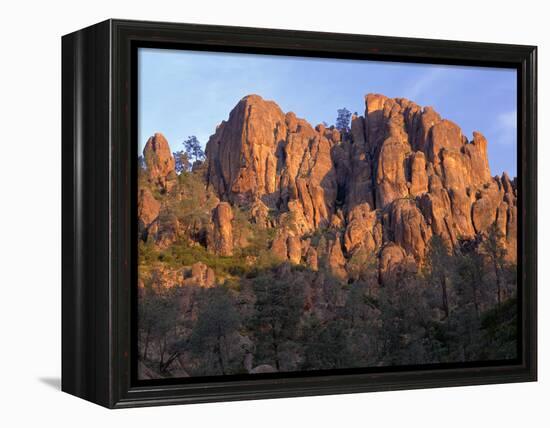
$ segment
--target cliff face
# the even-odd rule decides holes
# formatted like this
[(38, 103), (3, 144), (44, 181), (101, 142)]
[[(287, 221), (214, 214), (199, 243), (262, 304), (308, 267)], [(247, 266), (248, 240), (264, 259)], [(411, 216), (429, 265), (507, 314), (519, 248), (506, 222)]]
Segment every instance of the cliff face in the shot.
[[(438, 235), (449, 250), (465, 241), (484, 238), (494, 225), (498, 230), (508, 261), (515, 261), (517, 227), (516, 184), (505, 174), (500, 177), (491, 177), (488, 163), (486, 138), (476, 131), (470, 141), (455, 123), (442, 118), (430, 107), (423, 108), (406, 99), (391, 99), (379, 94), (370, 94), (365, 97), (365, 116), (353, 116), (349, 132), (319, 125), (314, 127), (291, 112), (285, 114), (276, 103), (252, 94), (242, 99), (231, 112), (228, 119), (219, 125), (207, 144), (205, 178), (208, 191), (215, 195), (207, 224), (192, 225), (197, 229), (204, 228), (202, 245), (218, 256), (231, 256), (235, 249), (246, 247), (246, 238), (235, 224), (234, 212), (238, 209), (248, 213), (248, 221), (273, 231), (270, 246), (272, 254), (282, 261), (305, 265), (315, 271), (321, 263), (326, 264), (334, 276), (343, 280), (353, 276), (352, 260), (359, 254), (371, 257), (379, 267), (380, 278), (397, 267), (414, 270), (423, 265), (431, 237)], [(139, 209), (140, 233), (153, 235), (158, 245), (165, 248), (177, 239), (183, 226), (169, 211), (159, 222), (160, 206), (149, 191), (141, 191)], [(174, 161), (166, 139), (159, 133), (147, 141), (144, 151), (148, 182), (162, 192), (170, 192), (175, 179)], [(323, 239), (313, 238), (322, 233)]]
[(334, 239), (323, 248), (313, 248), (316, 253), (327, 253), (330, 265), (338, 276), (347, 276), (346, 263), (361, 248), (375, 254), (382, 271), (404, 262), (416, 267), (423, 262), (431, 236), (438, 235), (450, 249), (461, 241), (484, 235), (494, 223), (502, 235), (508, 259), (516, 260), (516, 184), (505, 174), (501, 177), (491, 177), (488, 163), (486, 138), (476, 131), (470, 141), (455, 123), (442, 118), (431, 107), (423, 108), (406, 99), (392, 99), (374, 93), (365, 97), (365, 115), (352, 117), (350, 133), (319, 125), (314, 128), (305, 120), (297, 118), (294, 113), (284, 113), (275, 103), (254, 95), (243, 98), (231, 112), (228, 121), (221, 123), (207, 145), (208, 170), (207, 183), (223, 201), (243, 207), (254, 207), (253, 215), (268, 211), (278, 213), (273, 225), (279, 230), (272, 249), (281, 257), (295, 263), (312, 261), (311, 243), (306, 236), (321, 228), (334, 230)]
[(511, 359), (516, 357), (516, 280), (517, 184), (506, 175), (491, 177), (487, 156), (487, 140), (476, 131), (470, 141), (454, 123), (407, 100), (372, 94), (365, 97), (365, 113), (353, 116), (348, 129), (312, 125), (255, 94), (242, 99), (208, 141), (205, 161), (179, 162), (183, 169), (177, 175), (171, 148), (162, 133), (154, 134), (145, 146), (138, 176), (138, 277), (139, 295), (138, 340), (141, 378), (157, 378), (270, 372)]

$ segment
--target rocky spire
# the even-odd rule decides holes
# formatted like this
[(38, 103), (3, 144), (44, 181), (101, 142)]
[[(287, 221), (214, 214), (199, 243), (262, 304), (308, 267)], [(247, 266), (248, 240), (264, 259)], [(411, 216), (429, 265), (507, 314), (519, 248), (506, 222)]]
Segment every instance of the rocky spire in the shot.
[(175, 161), (167, 141), (163, 134), (159, 133), (156, 133), (149, 138), (143, 150), (143, 154), (147, 170), (148, 178), (150, 182), (156, 184), (163, 190), (168, 190), (176, 176), (175, 171)]
[(470, 141), (455, 123), (442, 117), (430, 107), (422, 107), (404, 98), (392, 99), (379, 94), (370, 94), (365, 97), (365, 115), (353, 117), (349, 134), (342, 135), (338, 130), (321, 125), (314, 127), (291, 112), (285, 114), (276, 103), (252, 94), (242, 99), (231, 112), (228, 120), (221, 123), (207, 145), (208, 170), (207, 181), (223, 201), (247, 207), (259, 203), (279, 213), (279, 226), (285, 225), (278, 234), (278, 242), (288, 242), (288, 237), (302, 236), (317, 229), (336, 226), (344, 228), (343, 239), (344, 256), (348, 257), (362, 247), (374, 252), (390, 266), (389, 253), (420, 263), (425, 255), (427, 243), (433, 234), (440, 236), (449, 247), (456, 245), (459, 239), (469, 239), (486, 232), (495, 221), (505, 238), (510, 257), (515, 259), (516, 189), (507, 176), (492, 178), (489, 170), (486, 139), (477, 131)]

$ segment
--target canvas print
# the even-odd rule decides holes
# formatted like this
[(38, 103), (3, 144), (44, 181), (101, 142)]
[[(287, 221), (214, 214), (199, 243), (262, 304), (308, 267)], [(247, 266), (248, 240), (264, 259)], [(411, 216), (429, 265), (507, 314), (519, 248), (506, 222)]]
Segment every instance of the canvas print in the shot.
[(339, 370), (484, 363), (518, 358), (517, 253), (517, 74), (512, 69), (294, 57), (140, 48), (138, 54), (138, 128), (137, 243), (138, 247), (137, 336), (138, 379), (143, 380)]

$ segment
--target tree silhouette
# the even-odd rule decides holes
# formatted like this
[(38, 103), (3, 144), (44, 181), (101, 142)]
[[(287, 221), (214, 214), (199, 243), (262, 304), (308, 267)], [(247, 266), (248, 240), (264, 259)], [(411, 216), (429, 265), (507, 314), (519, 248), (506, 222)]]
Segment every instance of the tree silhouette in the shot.
[(490, 228), (487, 236), (482, 244), (482, 248), (486, 255), (489, 263), (493, 270), (495, 278), (497, 301), (497, 305), (500, 306), (502, 302), (503, 294), (503, 273), (505, 266), (505, 259), (506, 251), (502, 244), (503, 235), (500, 231), (495, 222)]
[(352, 114), (348, 109), (344, 107), (345, 108), (339, 109), (337, 110), (338, 116), (337, 114), (336, 124), (336, 128), (340, 131), (346, 133), (350, 131), (350, 123)]
[(192, 352), (201, 357), (203, 361), (208, 360), (205, 355), (210, 354), (218, 370), (222, 375), (228, 373), (228, 365), (230, 357), (229, 346), (229, 336), (236, 331), (240, 323), (238, 314), (235, 308), (235, 305), (227, 289), (219, 287), (206, 290), (205, 299), (201, 307), (196, 324), (193, 331), (190, 343)]
[(181, 174), (182, 172), (189, 171), (191, 167), (191, 162), (190, 162), (188, 154), (186, 153), (182, 150), (178, 151), (173, 153), (173, 154), (175, 161), (175, 167), (176, 173)]
[(288, 277), (278, 278), (271, 275), (266, 275), (255, 279), (253, 287), (256, 298), (255, 312), (250, 321), (251, 326), (256, 335), (257, 352), (260, 360), (274, 361), (277, 370), (281, 370), (281, 352), (284, 344), (295, 338), (303, 306), (303, 297), (301, 288)]
[(441, 305), (445, 314), (445, 318), (449, 317), (450, 310), (449, 299), (449, 292), (448, 281), (450, 277), (450, 271), (452, 264), (452, 258), (441, 237), (434, 235), (430, 241), (428, 252), (429, 265), (428, 263), (430, 282), (437, 287), (439, 287), (441, 292)]
[(191, 162), (199, 161), (203, 161), (205, 157), (205, 153), (202, 148), (200, 143), (196, 136), (193, 135), (188, 137), (188, 139), (183, 142), (185, 153), (187, 154), (188, 158)]

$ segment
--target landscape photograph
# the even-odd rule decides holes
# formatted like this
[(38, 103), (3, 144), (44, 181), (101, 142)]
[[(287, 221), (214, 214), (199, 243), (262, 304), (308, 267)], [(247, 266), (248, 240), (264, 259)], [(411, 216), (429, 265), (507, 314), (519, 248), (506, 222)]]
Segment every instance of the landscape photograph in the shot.
[(141, 48), (138, 52), (137, 215), (137, 377), (144, 380), (364, 369), (481, 364), (518, 358), (517, 241), (517, 77), (515, 69), (403, 63)]

